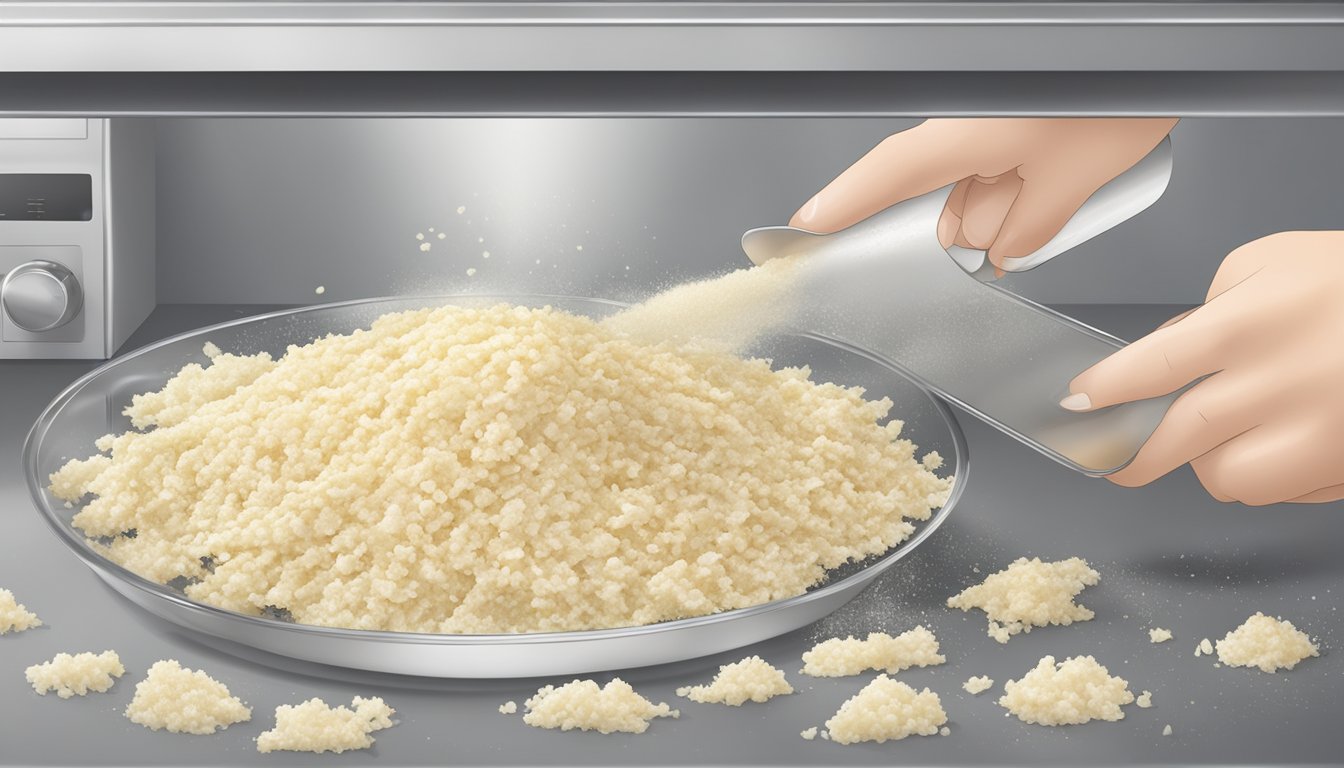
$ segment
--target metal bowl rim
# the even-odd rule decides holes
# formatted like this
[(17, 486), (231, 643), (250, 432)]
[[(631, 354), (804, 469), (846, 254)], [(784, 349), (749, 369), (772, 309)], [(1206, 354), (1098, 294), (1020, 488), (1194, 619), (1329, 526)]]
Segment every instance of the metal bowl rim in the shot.
[(954, 446), (954, 484), (946, 502), (925, 521), (920, 521), (918, 530), (878, 560), (845, 577), (798, 595), (752, 606), (717, 613), (638, 626), (573, 631), (505, 634), (445, 634), (353, 629), (294, 623), (244, 614), (193, 601), (135, 573), (101, 555), (89, 545), (87, 539), (58, 517), (39, 478), (38, 447), (52, 418), (89, 382), (127, 361), (159, 349), (228, 328), (319, 311), (384, 303), (403, 303), (422, 300), (446, 307), (453, 301), (504, 301), (541, 306), (547, 301), (589, 303), (620, 309), (631, 305), (614, 300), (554, 294), (486, 293), (378, 297), (298, 307), (213, 324), (164, 338), (104, 363), (66, 387), (40, 414), (24, 441), (23, 462), (29, 491), (39, 512), (59, 537), (85, 564), (188, 612), (204, 613), (214, 619), (244, 623), (265, 631), (282, 631), (367, 642), (410, 643), (424, 645), (500, 645), (587, 642), (674, 632), (771, 613), (822, 598), (878, 576), (930, 536), (948, 516), (964, 490), (969, 461), (967, 442), (951, 408), (895, 363), (871, 351), (825, 335), (810, 332), (786, 331), (779, 334), (807, 338), (828, 344), (887, 368), (920, 391), (942, 418)]

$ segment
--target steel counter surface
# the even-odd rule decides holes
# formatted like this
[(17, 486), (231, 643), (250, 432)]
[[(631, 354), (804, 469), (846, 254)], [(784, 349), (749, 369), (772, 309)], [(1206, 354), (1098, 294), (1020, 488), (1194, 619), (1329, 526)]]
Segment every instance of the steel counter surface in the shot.
[[(1344, 754), (1336, 704), (1344, 694), (1341, 611), (1344, 601), (1344, 504), (1251, 508), (1209, 500), (1187, 469), (1143, 489), (1126, 489), (1070, 472), (964, 415), (972, 458), (965, 498), (942, 529), (850, 605), (816, 625), (739, 652), (674, 665), (618, 672), (645, 696), (682, 709), (680, 720), (656, 720), (643, 736), (541, 731), (496, 711), (505, 700), (521, 702), (542, 685), (566, 680), (439, 681), (355, 673), (251, 654), (244, 659), (162, 623), (115, 595), (58, 542), (32, 508), (20, 472), (20, 452), (28, 427), (50, 399), (93, 364), (60, 362), (0, 362), (0, 512), (7, 524), (0, 542), (0, 584), (40, 615), (46, 626), (0, 639), (0, 765), (383, 764), (1067, 764), (1339, 764)], [(853, 747), (800, 739), (799, 730), (822, 723), (871, 676), (819, 680), (798, 674), (801, 653), (822, 638), (875, 631), (900, 632), (922, 623), (938, 634), (948, 664), (903, 672), (897, 678), (940, 693), (952, 734)], [(1072, 627), (1039, 629), (1000, 645), (986, 636), (984, 614), (949, 611), (944, 599), (1021, 556), (1086, 557), (1103, 577), (1080, 598), (1098, 617)], [(1045, 655), (1093, 655), (1138, 692), (1152, 691), (1153, 708), (1127, 707), (1124, 721), (1052, 729), (1020, 723), (995, 704), (1005, 680), (1018, 678)], [(148, 666), (162, 657), (208, 671), (253, 707), (253, 720), (204, 737), (152, 732), (120, 716)], [(373, 750), (342, 755), (258, 754), (252, 739), (273, 724), (273, 707), (318, 696), (335, 706), (356, 696), (382, 695), (398, 712), (398, 726), (378, 733)], [(1217, 639), (1257, 610), (1287, 618), (1319, 640), (1323, 654), (1284, 674), (1225, 668), (1192, 654), (1200, 638)], [(798, 692), (763, 705), (700, 705), (674, 696), (675, 687), (710, 680), (718, 666), (755, 653), (785, 670)], [(128, 671), (110, 692), (66, 700), (32, 693), (22, 670), (59, 653), (110, 649), (118, 651)], [(1080, 320), (1131, 339), (1178, 311), (1176, 306), (1063, 307)], [(258, 307), (161, 307), (131, 343), (136, 345), (195, 327), (261, 311)], [(993, 676), (995, 689), (973, 697), (959, 687), (969, 676)], [(1174, 631), (1174, 641), (1151, 645), (1146, 631), (1157, 625)]]

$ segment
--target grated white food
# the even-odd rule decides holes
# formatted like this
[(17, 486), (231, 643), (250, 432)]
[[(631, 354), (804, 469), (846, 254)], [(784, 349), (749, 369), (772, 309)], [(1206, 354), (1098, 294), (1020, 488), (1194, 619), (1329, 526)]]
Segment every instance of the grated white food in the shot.
[(654, 343), (670, 340), (694, 340), (697, 344), (708, 345), (732, 351), (744, 349), (763, 334), (779, 329), (791, 322), (801, 298), (796, 290), (801, 267), (796, 257), (771, 260), (758, 267), (738, 270), (713, 279), (679, 285), (609, 318), (603, 323), (609, 328), (643, 342)]
[(568, 730), (595, 730), (605, 735), (615, 732), (644, 733), (652, 719), (663, 717), (678, 718), (680, 713), (665, 703), (654, 704), (634, 691), (631, 685), (616, 677), (604, 687), (599, 687), (594, 680), (576, 680), (560, 687), (546, 686), (538, 690), (536, 695), (524, 702), (528, 710), (523, 719), (526, 724), (540, 728)]
[(946, 736), (950, 735), (950, 727), (944, 726), (939, 729), (939, 736)]
[(1135, 704), (1140, 708), (1150, 708), (1152, 705), (1151, 692), (1144, 690), (1135, 700)]
[(202, 671), (184, 668), (175, 660), (161, 660), (151, 666), (145, 679), (137, 684), (133, 698), (124, 714), (131, 721), (155, 730), (202, 735), (209, 734), (233, 724), (250, 720), (252, 710), (239, 699), (231, 695), (228, 688)]
[(927, 688), (917, 692), (908, 685), (881, 674), (843, 704), (825, 724), (830, 739), (843, 745), (866, 741), (883, 742), (902, 739), (912, 735), (934, 736), (948, 720), (938, 696)]
[(884, 633), (870, 633), (864, 641), (853, 637), (829, 639), (816, 645), (801, 656), (804, 663), (803, 673), (820, 677), (835, 677), (856, 675), (868, 670), (878, 670), (893, 674), (912, 667), (923, 667), (945, 663), (946, 659), (939, 652), (939, 644), (934, 634), (922, 625), (894, 637)]
[(1169, 736), (1173, 735), (1173, 729), (1170, 724), (1166, 724), (1163, 729), (1162, 735)]
[(161, 391), (137, 396), (127, 411), (138, 430), (108, 440), (109, 453), (71, 462), (51, 477), (51, 491), (66, 500), (94, 497), (73, 519), (88, 537), (115, 537), (98, 547), (109, 559), (161, 584), (185, 577), (189, 598), (249, 615), (282, 608), (300, 623), (361, 629), (456, 633), (559, 631), (640, 625), (755, 605), (802, 593), (840, 564), (891, 549), (947, 499), (952, 483), (921, 466), (898, 421), (882, 424), (891, 402), (863, 400), (861, 390), (810, 382), (806, 369), (771, 370), (768, 364), (691, 346), (638, 344), (604, 325), (556, 311), (500, 305), (486, 308), (445, 307), (383, 316), (370, 329), (290, 348), (282, 359), (221, 353), (206, 366), (188, 365)]
[(394, 723), (390, 718), (396, 712), (379, 697), (368, 698), (354, 697), (350, 709), (344, 706), (330, 707), (320, 698), (313, 698), (297, 705), (280, 705), (275, 710), (275, 727), (256, 737), (257, 752), (292, 751), (319, 753), (366, 749), (374, 746), (373, 732), (391, 727)]
[(948, 599), (947, 606), (965, 611), (977, 608), (985, 611), (988, 619), (988, 634), (1000, 643), (1006, 643), (1011, 636), (1046, 625), (1066, 625), (1092, 619), (1095, 613), (1073, 600), (1085, 587), (1097, 584), (1100, 576), (1082, 559), (1076, 557), (1057, 562), (1044, 562), (1037, 558), (1019, 558), (1002, 571), (991, 574), (981, 583), (970, 587)]
[(973, 695), (977, 695), (992, 688), (994, 684), (994, 680), (987, 676), (973, 676), (963, 683), (963, 689)]
[(783, 672), (757, 656), (752, 656), (738, 662), (721, 666), (710, 684), (678, 688), (675, 695), (701, 703), (720, 703), (732, 706), (740, 706), (747, 701), (762, 703), (776, 696), (791, 694), (795, 691), (787, 680)]
[(39, 696), (53, 690), (63, 700), (76, 695), (83, 696), (91, 692), (102, 693), (108, 691), (125, 671), (116, 651), (109, 650), (99, 654), (84, 652), (75, 654), (59, 653), (49, 661), (28, 667), (25, 671), (25, 677)]
[(1301, 660), (1319, 655), (1319, 649), (1304, 632), (1300, 631), (1289, 621), (1270, 617), (1258, 612), (1217, 642), (1216, 649), (1220, 662), (1229, 666), (1255, 667), (1265, 672), (1273, 673), (1280, 669), (1293, 669)]
[(1197, 657), (1204, 655), (1210, 655), (1214, 653), (1214, 647), (1212, 643), (1208, 638), (1203, 638), (1197, 645), (1194, 655)]
[(19, 632), (43, 625), (42, 621), (22, 604), (18, 603), (12, 592), (7, 589), (0, 588), (0, 636), (12, 632)]
[(800, 732), (800, 736), (804, 739), (810, 741), (815, 739), (818, 734), (818, 728), (814, 726), (806, 729)]
[(499, 706), (498, 709), (499, 713), (509, 715), (516, 714), (518, 707), (515, 701), (510, 700)]
[(1048, 726), (1079, 724), (1098, 719), (1112, 721), (1123, 719), (1122, 705), (1135, 701), (1125, 680), (1109, 675), (1108, 670), (1091, 656), (1072, 657), (1056, 664), (1054, 656), (1044, 656), (1037, 665), (1019, 680), (1005, 682), (1003, 695), (998, 703), (1024, 722)]
[(1168, 641), (1172, 639), (1173, 635), (1170, 630), (1162, 628), (1154, 628), (1149, 630), (1150, 643), (1160, 643)]

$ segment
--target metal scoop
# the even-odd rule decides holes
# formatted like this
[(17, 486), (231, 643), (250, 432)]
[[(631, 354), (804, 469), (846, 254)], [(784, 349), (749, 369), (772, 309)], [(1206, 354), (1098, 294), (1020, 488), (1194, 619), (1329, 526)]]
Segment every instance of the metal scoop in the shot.
[[(789, 227), (751, 229), (742, 236), (742, 248), (755, 264), (786, 256), (800, 255), (798, 296), (803, 297), (794, 317), (797, 327), (847, 341), (884, 357), (934, 392), (1040, 452), (1082, 473), (1099, 476), (1117, 471), (1130, 462), (1158, 424), (1176, 394), (1085, 413), (1066, 412), (1058, 404), (1073, 377), (1125, 345), (1124, 341), (991, 284), (993, 270), (982, 251), (941, 247), (935, 228), (951, 190), (950, 186), (891, 207), (843, 231), (825, 235)], [(1027, 271), (1134, 216), (1157, 200), (1168, 185), (1172, 166), (1170, 142), (1167, 138), (1138, 164), (1097, 191), (1049, 243), (1028, 256), (1005, 261), (1006, 272)]]

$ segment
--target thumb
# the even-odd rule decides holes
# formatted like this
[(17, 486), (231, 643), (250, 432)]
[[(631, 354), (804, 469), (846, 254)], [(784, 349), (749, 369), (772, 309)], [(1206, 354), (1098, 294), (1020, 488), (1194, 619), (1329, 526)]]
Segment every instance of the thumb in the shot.
[(1206, 304), (1182, 318), (1121, 349), (1080, 374), (1070, 382), (1070, 394), (1061, 400), (1060, 407), (1074, 411), (1090, 411), (1118, 404), (1161, 396), (1175, 391), (1195, 380), (1220, 370), (1224, 359), (1225, 341), (1236, 336), (1234, 317), (1223, 307)]
[(790, 220), (790, 225), (815, 232), (830, 233), (846, 228), (897, 203), (932, 191), (975, 174), (981, 162), (985, 142), (968, 140), (967, 128), (937, 121), (928, 121), (916, 127), (888, 137), (847, 169), (800, 208)]

